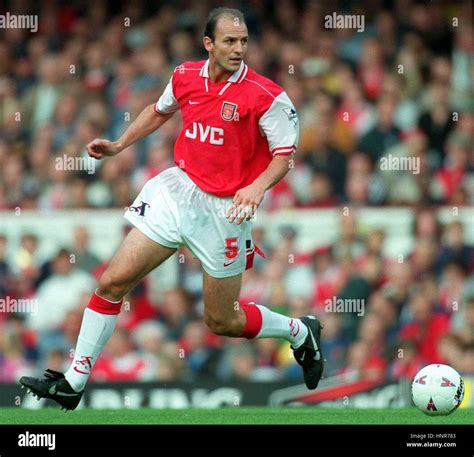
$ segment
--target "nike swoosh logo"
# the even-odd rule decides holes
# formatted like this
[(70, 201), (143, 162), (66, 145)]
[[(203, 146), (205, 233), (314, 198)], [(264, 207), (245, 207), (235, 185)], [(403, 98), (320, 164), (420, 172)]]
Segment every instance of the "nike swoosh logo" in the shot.
[(314, 360), (319, 361), (321, 357), (319, 350), (319, 348), (315, 340), (310, 327), (308, 325), (308, 330), (311, 337), (312, 342), (315, 348), (316, 354), (314, 358)]
[(198, 104), (201, 103), (196, 101), (194, 102), (190, 100), (189, 101), (188, 100), (189, 104), (193, 105), (194, 104)]
[(236, 262), (234, 261), (228, 263), (224, 263), (224, 267), (230, 266), (232, 264)]
[(305, 351), (300, 359), (300, 361), (304, 361), (305, 356), (306, 352)]
[(48, 392), (50, 395), (69, 396), (76, 396), (79, 394), (75, 393), (66, 393), (57, 391), (57, 388), (54, 384), (53, 387), (52, 385), (48, 391)]

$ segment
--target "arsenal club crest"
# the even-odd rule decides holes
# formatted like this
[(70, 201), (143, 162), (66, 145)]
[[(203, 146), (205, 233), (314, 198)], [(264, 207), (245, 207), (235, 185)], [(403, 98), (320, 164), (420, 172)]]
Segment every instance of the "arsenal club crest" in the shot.
[(222, 106), (221, 113), (222, 118), (226, 121), (229, 121), (233, 120), (237, 112), (238, 105), (230, 102), (224, 101)]

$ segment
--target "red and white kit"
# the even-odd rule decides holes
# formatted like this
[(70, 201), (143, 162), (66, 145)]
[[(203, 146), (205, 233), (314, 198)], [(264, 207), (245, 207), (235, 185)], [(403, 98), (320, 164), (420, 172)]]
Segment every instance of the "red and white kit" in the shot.
[(175, 144), (174, 159), (176, 166), (161, 173), (146, 183), (142, 191), (124, 216), (141, 231), (159, 243), (169, 247), (177, 247), (182, 244), (186, 245), (201, 262), (206, 272), (215, 277), (233, 276), (244, 271), (247, 264), (247, 256), (252, 254), (254, 247), (251, 238), (251, 221), (245, 221), (240, 225), (229, 223), (225, 216), (226, 209), (232, 204), (232, 198), (238, 190), (251, 184), (267, 167), (275, 154), (290, 154), (295, 151), (298, 139), (298, 120), (295, 108), (284, 90), (273, 82), (255, 72), (242, 62), (239, 69), (226, 82), (212, 83), (209, 78), (208, 67), (209, 61), (185, 62), (176, 68), (164, 92), (155, 105), (155, 111), (162, 113), (171, 113), (181, 109), (183, 120), (183, 128)]

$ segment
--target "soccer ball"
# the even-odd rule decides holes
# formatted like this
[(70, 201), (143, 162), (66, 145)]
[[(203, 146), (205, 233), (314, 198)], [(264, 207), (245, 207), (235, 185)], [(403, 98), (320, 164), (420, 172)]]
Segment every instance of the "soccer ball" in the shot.
[(431, 416), (436, 416), (449, 415), (457, 409), (463, 400), (464, 394), (464, 382), (458, 372), (448, 365), (438, 364), (431, 364), (421, 369), (416, 375), (412, 384), (412, 398), (415, 405), (424, 413)]

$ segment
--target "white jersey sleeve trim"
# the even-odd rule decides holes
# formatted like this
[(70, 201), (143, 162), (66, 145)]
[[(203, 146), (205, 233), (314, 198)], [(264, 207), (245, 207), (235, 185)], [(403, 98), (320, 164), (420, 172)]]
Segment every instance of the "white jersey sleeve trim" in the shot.
[(291, 101), (286, 93), (284, 91), (276, 97), (271, 105), (260, 119), (259, 124), (267, 139), (269, 144), (270, 150), (273, 155), (282, 154), (290, 154), (295, 152), (299, 137), (299, 124), (296, 111)]
[(154, 108), (157, 113), (169, 114), (177, 111), (180, 107), (178, 100), (174, 96), (172, 84), (172, 76), (159, 100), (156, 103)]

